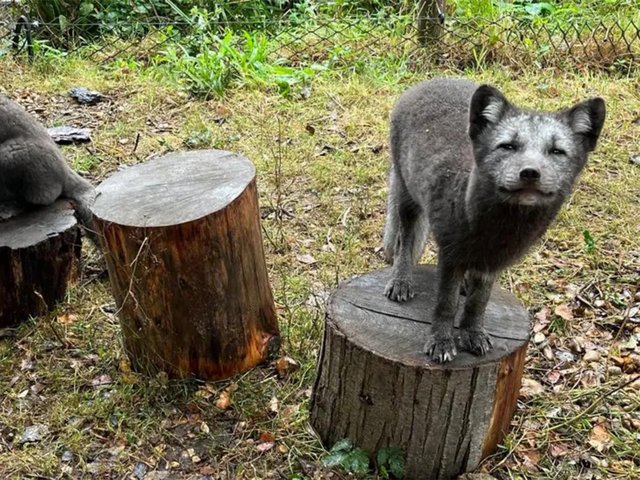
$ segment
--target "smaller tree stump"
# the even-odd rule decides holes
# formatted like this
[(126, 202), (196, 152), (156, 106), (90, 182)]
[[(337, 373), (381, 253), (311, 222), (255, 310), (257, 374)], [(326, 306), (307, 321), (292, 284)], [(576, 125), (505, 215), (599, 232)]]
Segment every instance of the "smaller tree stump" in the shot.
[(78, 276), (81, 251), (81, 230), (74, 215), (74, 211), (69, 201), (59, 200), (49, 206), (22, 212), (16, 216), (0, 222), (0, 327), (12, 326), (30, 317), (46, 314), (64, 297), (69, 283)]
[(371, 273), (344, 283), (330, 297), (327, 309), (324, 338), (318, 373), (312, 399), (311, 424), (327, 447), (347, 437), (373, 457), (381, 448), (392, 447), (400, 448), (406, 456), (406, 480), (449, 479), (475, 468), (481, 460), (494, 451), (508, 429), (517, 401), (529, 335), (529, 315), (513, 295), (495, 287), (485, 317), (485, 326), (492, 337), (494, 347), (486, 356), (478, 357), (462, 351), (448, 364), (429, 363), (422, 351), (430, 326), (432, 310), (436, 297), (436, 275), (434, 266), (418, 266), (415, 271), (416, 297), (401, 305), (384, 297), (385, 286), (390, 277), (391, 269)]
[(280, 344), (274, 304), (263, 252), (254, 166), (245, 158), (226, 151), (206, 150), (170, 154), (116, 173), (97, 188), (98, 196), (92, 208), (97, 229), (102, 241), (112, 289), (115, 298), (126, 351), (135, 369), (150, 373), (163, 370), (173, 377), (195, 376), (206, 379), (220, 379), (248, 369), (264, 361)]

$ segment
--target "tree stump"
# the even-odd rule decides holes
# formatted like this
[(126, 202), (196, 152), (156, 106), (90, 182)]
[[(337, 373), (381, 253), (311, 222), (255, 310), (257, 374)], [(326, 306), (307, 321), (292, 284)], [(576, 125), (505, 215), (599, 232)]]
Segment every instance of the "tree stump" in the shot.
[(103, 247), (126, 350), (134, 368), (149, 373), (164, 371), (173, 377), (195, 376), (206, 379), (220, 379), (248, 369), (262, 362), (279, 347), (279, 334), (274, 305), (265, 262), (261, 235), (254, 165), (246, 159), (230, 152), (206, 150), (170, 154), (116, 173), (101, 184), (92, 210)]
[(68, 284), (77, 277), (81, 252), (81, 231), (76, 219), (71, 204), (66, 200), (59, 200), (51, 205), (34, 210), (25, 211), (16, 216), (0, 222), (0, 327), (12, 326), (30, 317), (46, 314), (65, 296)]
[(529, 316), (514, 296), (496, 286), (487, 309), (485, 326), (492, 337), (494, 348), (483, 358), (460, 351), (451, 363), (443, 364), (429, 363), (422, 351), (428, 332), (436, 296), (436, 275), (434, 266), (418, 266), (415, 271), (416, 296), (409, 302), (401, 304), (388, 300), (383, 293), (392, 269), (371, 273), (342, 284), (330, 297), (327, 309), (324, 339), (312, 401), (311, 424), (327, 447), (347, 437), (373, 457), (380, 448), (393, 447), (401, 448), (406, 457), (406, 479), (448, 479), (475, 468), (483, 458), (492, 453), (508, 429), (517, 401), (529, 335)]

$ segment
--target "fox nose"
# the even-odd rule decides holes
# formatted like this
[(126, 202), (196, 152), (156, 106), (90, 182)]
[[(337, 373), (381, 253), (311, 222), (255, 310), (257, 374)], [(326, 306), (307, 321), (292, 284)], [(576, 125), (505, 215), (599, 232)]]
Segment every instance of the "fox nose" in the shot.
[(540, 179), (540, 172), (539, 170), (535, 168), (528, 167), (523, 169), (522, 169), (519, 174), (521, 180), (529, 182), (533, 182)]

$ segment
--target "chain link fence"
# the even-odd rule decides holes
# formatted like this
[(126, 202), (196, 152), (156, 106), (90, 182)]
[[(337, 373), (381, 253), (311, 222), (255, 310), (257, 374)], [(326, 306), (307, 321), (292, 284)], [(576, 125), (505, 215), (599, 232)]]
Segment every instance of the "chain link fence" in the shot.
[(102, 25), (74, 25), (75, 29), (100, 28), (100, 38), (88, 42), (73, 38), (59, 36), (59, 25), (27, 20), (11, 8), (11, 0), (0, 0), (0, 53), (29, 54), (31, 44), (42, 40), (68, 53), (79, 52), (87, 57), (103, 62), (122, 57), (148, 57), (161, 51), (164, 45), (180, 41), (190, 31), (197, 29), (200, 35), (219, 34), (225, 30), (263, 32), (268, 39), (269, 54), (292, 65), (307, 65), (330, 60), (347, 65), (373, 57), (404, 56), (418, 68), (431, 62), (444, 63), (460, 68), (481, 67), (490, 63), (527, 67), (591, 68), (626, 72), (635, 68), (640, 57), (640, 18), (617, 17), (576, 19), (571, 21), (554, 22), (552, 18), (525, 18), (507, 15), (492, 19), (440, 16), (417, 19), (415, 15), (380, 16), (364, 15), (327, 18), (318, 17), (295, 23), (278, 19), (253, 22), (238, 20), (199, 25), (184, 20), (143, 22), (106, 28)]

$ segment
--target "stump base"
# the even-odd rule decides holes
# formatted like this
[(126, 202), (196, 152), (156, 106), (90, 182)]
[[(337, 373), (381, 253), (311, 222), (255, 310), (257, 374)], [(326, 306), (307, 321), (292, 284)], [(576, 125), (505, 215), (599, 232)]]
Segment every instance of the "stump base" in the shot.
[(436, 275), (434, 266), (418, 266), (414, 272), (416, 295), (411, 301), (401, 304), (388, 300), (384, 295), (385, 286), (390, 277), (391, 269), (371, 273), (342, 284), (332, 295), (328, 303), (323, 346), (312, 400), (311, 423), (327, 447), (347, 437), (373, 457), (381, 448), (398, 447), (406, 454), (406, 479), (448, 479), (475, 468), (483, 458), (492, 453), (507, 431), (516, 405), (529, 335), (529, 315), (512, 294), (495, 287), (485, 315), (485, 327), (492, 337), (494, 347), (485, 357), (477, 357), (463, 351), (451, 362), (443, 365), (429, 362), (422, 350), (430, 328), (432, 310), (436, 297)]
[(51, 310), (65, 295), (68, 284), (78, 276), (81, 251), (81, 231), (76, 219), (71, 204), (66, 200), (59, 200), (53, 204), (36, 210), (25, 211), (16, 216), (0, 222), (0, 327), (12, 326), (30, 317), (44, 314)]

